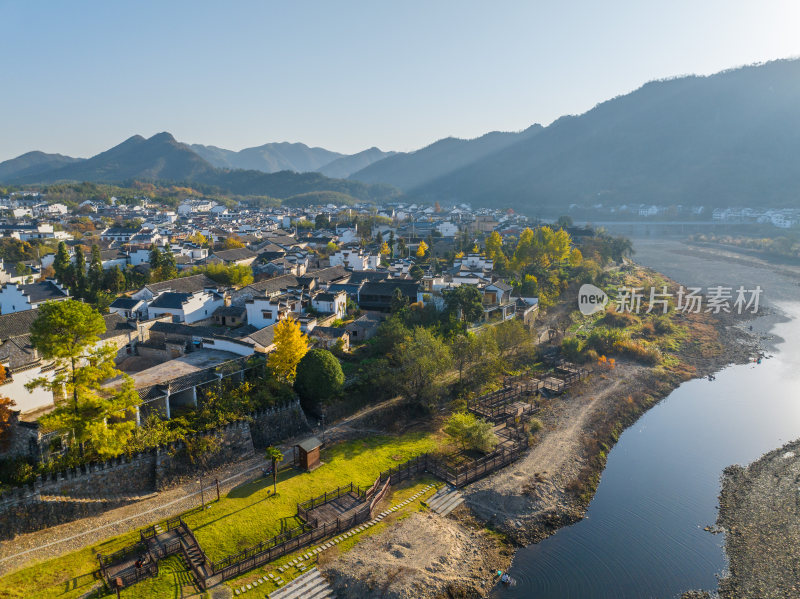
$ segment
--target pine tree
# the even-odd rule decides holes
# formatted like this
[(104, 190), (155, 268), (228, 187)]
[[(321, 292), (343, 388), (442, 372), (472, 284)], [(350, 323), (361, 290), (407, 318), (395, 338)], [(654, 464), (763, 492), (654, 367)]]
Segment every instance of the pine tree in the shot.
[(99, 246), (93, 244), (91, 250), (91, 257), (88, 276), (88, 280), (89, 298), (93, 303), (97, 303), (98, 294), (103, 290), (104, 274)]
[(87, 292), (86, 269), (85, 257), (83, 251), (82, 246), (77, 245), (75, 249), (74, 276), (74, 283), (73, 294), (79, 298), (84, 298)]
[(297, 366), (308, 350), (308, 341), (306, 335), (301, 332), (299, 323), (291, 318), (286, 318), (275, 325), (274, 339), (276, 348), (268, 357), (267, 365), (277, 379), (290, 384), (294, 382)]
[(162, 254), (159, 248), (155, 244), (151, 244), (150, 249), (149, 261), (150, 267), (151, 277), (153, 281), (159, 281), (159, 276), (160, 268), (163, 262), (162, 258)]
[(74, 283), (72, 281), (74, 274), (72, 267), (71, 259), (65, 242), (59, 242), (55, 258), (53, 263), (53, 267), (56, 279), (63, 285), (69, 287)]

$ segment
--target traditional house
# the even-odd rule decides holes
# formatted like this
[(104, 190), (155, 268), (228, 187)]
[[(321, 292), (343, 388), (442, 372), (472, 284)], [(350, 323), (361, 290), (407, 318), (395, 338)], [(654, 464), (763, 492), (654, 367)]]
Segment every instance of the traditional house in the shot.
[(30, 284), (23, 284), (5, 283), (0, 288), (0, 314), (6, 314), (34, 309), (44, 302), (49, 301), (61, 301), (69, 298), (69, 292), (56, 281), (51, 278), (46, 280)]

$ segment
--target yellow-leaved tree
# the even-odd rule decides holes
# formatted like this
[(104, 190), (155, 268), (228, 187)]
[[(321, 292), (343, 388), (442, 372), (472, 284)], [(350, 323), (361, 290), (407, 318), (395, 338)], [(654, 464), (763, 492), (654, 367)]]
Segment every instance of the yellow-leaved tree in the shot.
[(419, 258), (423, 258), (425, 256), (426, 252), (428, 249), (428, 244), (424, 241), (420, 241), (418, 248), (416, 252), (416, 256)]
[(308, 351), (308, 338), (301, 332), (299, 323), (290, 317), (279, 322), (275, 326), (274, 340), (276, 348), (268, 357), (267, 365), (277, 379), (290, 384), (294, 381), (298, 364)]

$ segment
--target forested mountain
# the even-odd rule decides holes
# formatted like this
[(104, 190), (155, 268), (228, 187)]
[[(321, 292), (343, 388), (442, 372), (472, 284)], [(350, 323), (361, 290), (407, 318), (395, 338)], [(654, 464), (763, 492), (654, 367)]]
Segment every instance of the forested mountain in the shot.
[(189, 147), (214, 166), (221, 168), (255, 170), (270, 173), (286, 170), (298, 172), (313, 172), (337, 159), (342, 158), (343, 154), (316, 147), (310, 147), (301, 143), (280, 142), (282, 143), (270, 143), (257, 147), (247, 148), (237, 152), (216, 147), (194, 144)]
[(411, 153), (399, 153), (379, 161), (352, 174), (349, 178), (372, 183), (387, 183), (405, 190), (412, 189), (481, 159), (521, 140), (535, 136), (543, 128), (539, 125), (534, 125), (519, 133), (499, 132), (492, 132), (471, 140), (452, 138), (446, 138)]
[(171, 134), (164, 132), (147, 139), (138, 134), (104, 152), (85, 160), (34, 174), (8, 178), (11, 183), (33, 183), (52, 182), (64, 180), (100, 182), (119, 182), (133, 179), (146, 180), (187, 181), (212, 173), (215, 169), (185, 145), (177, 142)]
[(648, 83), (632, 93), (604, 102), (581, 116), (563, 117), (537, 134), (411, 190), (411, 196), (441, 201), (455, 199), (481, 205), (507, 205), (523, 210), (557, 211), (569, 203), (588, 204), (648, 203), (717, 206), (800, 207), (800, 60), (784, 60), (726, 71), (710, 76), (692, 76)]
[(0, 179), (3, 183), (51, 183), (61, 181), (118, 182), (137, 180), (184, 183), (207, 187), (222, 192), (247, 195), (263, 195), (279, 198), (285, 198), (313, 192), (338, 192), (361, 200), (384, 201), (399, 195), (399, 190), (386, 185), (371, 185), (356, 181), (329, 178), (319, 173), (299, 173), (287, 170), (274, 173), (266, 173), (255, 170), (233, 170), (216, 168), (197, 154), (188, 146), (176, 141), (170, 133), (160, 133), (148, 139), (137, 135), (108, 150), (88, 159), (32, 174), (13, 175)]
[(358, 171), (376, 162), (396, 154), (395, 152), (387, 152), (381, 151), (376, 146), (355, 154), (343, 156), (316, 170), (321, 173), (329, 177), (340, 178), (346, 178), (353, 173)]
[(39, 151), (32, 151), (11, 159), (0, 163), (0, 181), (7, 180), (14, 178), (20, 178), (32, 176), (70, 164), (79, 162), (83, 159), (70, 157), (59, 154), (49, 154)]

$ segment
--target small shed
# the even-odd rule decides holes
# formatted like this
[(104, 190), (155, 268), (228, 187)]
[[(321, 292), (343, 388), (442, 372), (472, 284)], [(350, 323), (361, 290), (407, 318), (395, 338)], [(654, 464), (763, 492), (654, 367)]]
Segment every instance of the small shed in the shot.
[(322, 443), (315, 437), (311, 437), (302, 441), (296, 445), (297, 457), (299, 468), (310, 471), (316, 468), (321, 464), (320, 457), (320, 451)]

